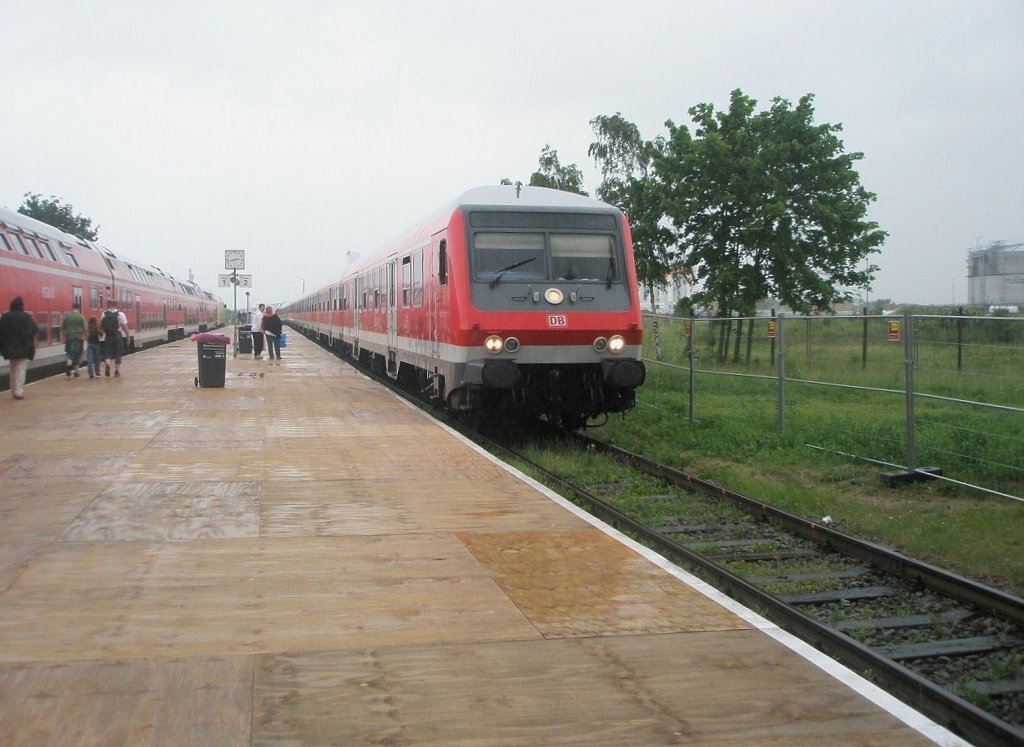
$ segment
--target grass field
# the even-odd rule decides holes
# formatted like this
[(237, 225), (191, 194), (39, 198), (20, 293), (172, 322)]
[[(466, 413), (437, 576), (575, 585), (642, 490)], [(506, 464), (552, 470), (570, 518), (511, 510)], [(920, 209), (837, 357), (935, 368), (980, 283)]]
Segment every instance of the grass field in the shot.
[[(785, 428), (779, 432), (778, 384), (762, 342), (756, 363), (708, 360), (713, 354), (698, 354), (700, 373), (695, 376), (694, 422), (689, 421), (689, 374), (685, 355), (679, 356), (682, 324), (660, 324), (661, 359), (672, 358), (669, 366), (648, 362), (648, 380), (638, 392), (636, 409), (622, 417), (614, 416), (596, 435), (812, 520), (831, 516), (838, 530), (861, 536), (1024, 596), (1024, 501), (988, 494), (940, 480), (887, 487), (880, 476), (895, 469), (864, 460), (906, 465), (906, 398), (901, 391), (902, 355), (867, 367), (860, 365), (860, 343), (839, 340), (827, 355), (824, 335), (816, 328), (811, 347), (787, 344), (786, 377), (843, 384), (839, 387), (786, 382)], [(977, 349), (970, 358), (973, 369), (965, 371), (962, 349), (958, 371), (955, 354), (946, 349), (941, 362), (919, 363), (921, 381), (915, 391), (997, 405), (996, 409), (969, 403), (915, 397), (916, 466), (937, 466), (954, 479), (982, 483), (1010, 496), (1024, 496), (1024, 413), (1024, 373), (1019, 342), (987, 350), (987, 363), (982, 367)], [(655, 342), (648, 331), (645, 346), (654, 358)], [(835, 326), (848, 331), (862, 320)], [(849, 387), (896, 389), (896, 393)]]

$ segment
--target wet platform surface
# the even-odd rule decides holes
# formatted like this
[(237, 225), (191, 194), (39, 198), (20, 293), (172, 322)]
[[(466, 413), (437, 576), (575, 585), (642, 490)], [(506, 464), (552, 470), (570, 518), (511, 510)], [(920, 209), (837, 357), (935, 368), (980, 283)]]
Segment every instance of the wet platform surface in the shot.
[(0, 392), (0, 744), (9, 745), (874, 745), (951, 743), (942, 731), (899, 710), (897, 716), (795, 652), (766, 623), (708, 595), (691, 579), (600, 528), (296, 334), (280, 363), (228, 357), (225, 388), (196, 388), (197, 346), (186, 340), (128, 356), (120, 379), (52, 378), (28, 386), (24, 402)]

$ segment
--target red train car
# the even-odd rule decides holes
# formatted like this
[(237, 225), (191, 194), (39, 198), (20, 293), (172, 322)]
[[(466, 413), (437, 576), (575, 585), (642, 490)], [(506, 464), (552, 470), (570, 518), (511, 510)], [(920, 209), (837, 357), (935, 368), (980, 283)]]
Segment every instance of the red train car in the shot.
[(540, 417), (572, 427), (590, 423), (602, 416), (632, 408), (646, 372), (641, 358), (642, 320), (630, 231), (624, 215), (614, 206), (576, 194), (536, 187), (491, 186), (471, 189), (387, 247), (351, 267), (345, 276), (280, 310), (289, 325), (387, 375), (446, 404), (452, 410), (482, 417), (528, 419)]
[[(64, 343), (60, 329), (63, 316), (78, 302), (85, 317), (100, 316), (110, 298), (127, 317), (130, 335), (128, 342), (129, 349), (167, 340), (179, 339), (194, 331), (204, 330), (221, 324), (223, 304), (210, 293), (191, 281), (182, 281), (155, 267), (137, 264), (96, 243), (83, 240), (19, 213), (0, 208), (0, 311), (6, 311), (13, 297), (22, 296), (26, 310), (33, 315), (40, 329), (36, 356), (29, 371), (60, 363), (64, 355)], [(7, 378), (10, 364), (0, 358), (0, 377)]]

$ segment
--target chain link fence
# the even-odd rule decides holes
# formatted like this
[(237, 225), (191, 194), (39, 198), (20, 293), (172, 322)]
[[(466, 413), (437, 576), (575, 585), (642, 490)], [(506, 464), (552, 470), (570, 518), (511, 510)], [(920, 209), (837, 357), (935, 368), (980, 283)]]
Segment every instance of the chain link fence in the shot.
[(702, 402), (723, 394), (742, 400), (753, 418), (769, 414), (779, 434), (799, 439), (809, 447), (879, 464), (887, 479), (939, 479), (1024, 502), (1024, 318), (913, 315), (863, 316), (710, 318), (645, 317), (645, 358), (649, 367), (667, 374), (673, 388), (687, 392), (688, 411), (679, 415), (693, 421), (700, 419)]

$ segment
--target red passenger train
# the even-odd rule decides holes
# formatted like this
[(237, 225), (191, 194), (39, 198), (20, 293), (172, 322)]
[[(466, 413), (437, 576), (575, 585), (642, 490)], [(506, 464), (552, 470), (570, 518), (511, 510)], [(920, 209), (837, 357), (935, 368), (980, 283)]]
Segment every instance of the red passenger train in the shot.
[[(177, 280), (158, 268), (137, 264), (96, 243), (83, 240), (49, 225), (12, 211), (0, 208), (0, 311), (6, 311), (12, 299), (21, 295), (26, 309), (34, 318), (39, 328), (36, 358), (30, 365), (30, 370), (61, 363), (64, 356), (64, 341), (61, 337), (61, 321), (74, 303), (79, 303), (84, 317), (100, 316), (110, 298), (127, 317), (130, 335), (128, 349), (161, 341), (179, 339), (192, 332), (216, 326), (221, 322), (223, 305), (210, 293), (193, 282)], [(9, 376), (9, 364), (0, 358), (0, 379)]]
[(471, 189), (387, 247), (353, 266), (342, 278), (281, 309), (281, 315), (293, 328), (448, 406), (451, 410), (481, 418), (540, 419), (576, 427), (635, 406), (635, 389), (643, 383), (646, 370), (641, 360), (642, 320), (630, 230), (624, 215), (611, 205), (576, 194), (537, 187), (490, 186)]

